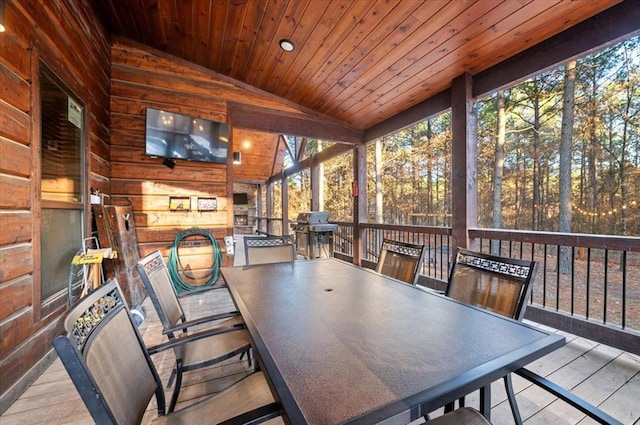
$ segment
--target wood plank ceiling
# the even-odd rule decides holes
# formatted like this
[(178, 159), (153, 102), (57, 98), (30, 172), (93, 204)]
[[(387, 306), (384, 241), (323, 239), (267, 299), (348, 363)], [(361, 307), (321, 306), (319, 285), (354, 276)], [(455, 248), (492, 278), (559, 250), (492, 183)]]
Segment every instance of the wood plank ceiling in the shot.
[[(283, 98), (359, 132), (369, 128), (448, 88), (454, 78), (466, 72), (476, 74), (607, 9), (622, 0), (270, 0), (92, 0), (109, 33), (148, 45)], [(235, 128), (233, 138), (239, 141), (243, 165), (234, 167), (234, 181), (261, 182), (282, 169), (284, 148), (277, 135)], [(290, 39), (295, 45), (294, 52), (285, 52), (279, 46), (280, 39)]]
[[(95, 0), (95, 4), (110, 32), (146, 44), (279, 96), (360, 130), (368, 128), (447, 88), (455, 77), (465, 72), (475, 74), (610, 7), (620, 0), (430, 0), (426, 1), (398, 0)], [(277, 45), (280, 39), (290, 39), (295, 45), (294, 52), (285, 52)]]

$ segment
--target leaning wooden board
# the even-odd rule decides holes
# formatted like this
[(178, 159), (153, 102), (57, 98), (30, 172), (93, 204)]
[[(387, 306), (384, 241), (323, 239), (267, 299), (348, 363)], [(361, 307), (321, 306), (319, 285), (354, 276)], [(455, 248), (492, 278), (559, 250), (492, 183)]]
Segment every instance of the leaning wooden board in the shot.
[(107, 277), (116, 276), (126, 299), (130, 307), (141, 304), (147, 294), (136, 268), (137, 262), (140, 258), (133, 214), (132, 206), (106, 205), (93, 205), (93, 212), (98, 232), (99, 243), (102, 248), (111, 248), (117, 252), (117, 258), (104, 262)]

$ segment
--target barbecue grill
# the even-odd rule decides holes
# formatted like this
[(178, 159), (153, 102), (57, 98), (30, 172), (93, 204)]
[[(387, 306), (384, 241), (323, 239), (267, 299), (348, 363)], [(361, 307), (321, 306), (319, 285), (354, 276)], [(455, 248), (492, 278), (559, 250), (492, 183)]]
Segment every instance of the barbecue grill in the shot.
[(338, 228), (337, 224), (328, 223), (329, 213), (320, 211), (300, 212), (295, 223), (291, 224), (296, 236), (296, 253), (303, 256), (308, 259), (333, 257), (333, 234)]

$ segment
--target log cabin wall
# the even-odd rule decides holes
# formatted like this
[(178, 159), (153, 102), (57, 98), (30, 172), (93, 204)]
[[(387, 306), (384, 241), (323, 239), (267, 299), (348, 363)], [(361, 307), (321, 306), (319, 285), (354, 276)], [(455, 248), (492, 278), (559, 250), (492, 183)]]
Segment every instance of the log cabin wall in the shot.
[(5, 19), (7, 30), (0, 37), (0, 414), (53, 358), (52, 339), (61, 332), (60, 320), (66, 308), (66, 294), (41, 301), (39, 264), (40, 234), (40, 198), (39, 194), (40, 156), (39, 74), (40, 62), (46, 65), (56, 76), (85, 106), (85, 129), (83, 139), (87, 147), (87, 187), (95, 187), (108, 194), (110, 188), (109, 143), (109, 42), (92, 8), (84, 1), (66, 1), (6, 0)]
[[(147, 107), (223, 122), (229, 122), (229, 104), (296, 113), (300, 111), (270, 95), (206, 69), (145, 46), (123, 39), (117, 39), (112, 43), (111, 130), (112, 203), (132, 205), (141, 257), (155, 250), (160, 250), (166, 258), (170, 247), (178, 233), (192, 227), (202, 228), (212, 233), (222, 247), (224, 235), (233, 235), (233, 168), (231, 155), (237, 130), (232, 128), (227, 165), (212, 164), (178, 159), (173, 169), (163, 165), (163, 159), (145, 156), (145, 112)], [(208, 250), (188, 249), (179, 251), (182, 265), (196, 269), (211, 263)], [(196, 208), (197, 197), (216, 197), (218, 211), (199, 212)], [(191, 211), (169, 211), (170, 197), (181, 197), (190, 200)], [(232, 264), (232, 258), (224, 255), (224, 264)]]

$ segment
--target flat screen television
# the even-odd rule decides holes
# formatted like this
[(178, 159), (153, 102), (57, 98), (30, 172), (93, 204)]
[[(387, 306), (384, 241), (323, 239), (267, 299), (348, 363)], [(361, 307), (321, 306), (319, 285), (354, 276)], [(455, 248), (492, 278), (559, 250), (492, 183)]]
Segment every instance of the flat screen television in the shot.
[(229, 124), (213, 121), (191, 116), (150, 108), (146, 108), (145, 154), (149, 156), (221, 164), (226, 164), (229, 135)]
[(233, 196), (233, 203), (237, 205), (244, 205), (248, 204), (248, 194), (246, 193), (234, 193)]

